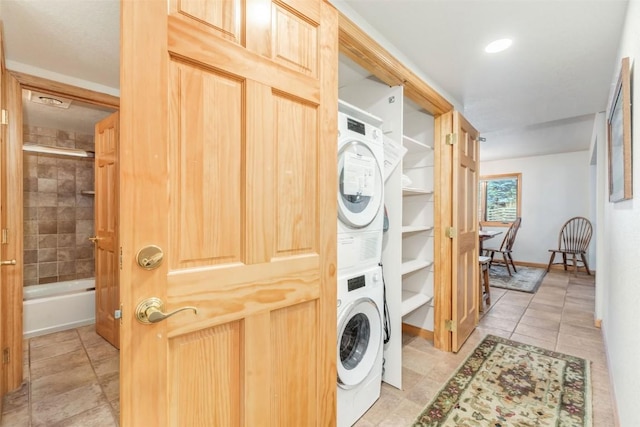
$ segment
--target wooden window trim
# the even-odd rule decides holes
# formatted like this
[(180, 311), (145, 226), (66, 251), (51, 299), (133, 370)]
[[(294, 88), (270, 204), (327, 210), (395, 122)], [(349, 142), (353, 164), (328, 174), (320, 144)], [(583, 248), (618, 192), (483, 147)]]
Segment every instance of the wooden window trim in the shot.
[[(516, 217), (521, 217), (522, 215), (521, 205), (522, 195), (522, 173), (508, 173), (506, 174), (501, 174), (481, 176), (479, 177), (480, 189), (478, 196), (481, 204), (481, 211), (482, 213), (481, 218), (483, 218), (486, 210), (486, 198), (485, 194), (486, 190), (486, 184), (483, 184), (483, 181), (497, 180), (500, 179), (515, 178), (517, 182), (517, 196)], [(509, 227), (512, 222), (492, 221), (486, 221), (480, 220), (480, 224), (484, 227)]]

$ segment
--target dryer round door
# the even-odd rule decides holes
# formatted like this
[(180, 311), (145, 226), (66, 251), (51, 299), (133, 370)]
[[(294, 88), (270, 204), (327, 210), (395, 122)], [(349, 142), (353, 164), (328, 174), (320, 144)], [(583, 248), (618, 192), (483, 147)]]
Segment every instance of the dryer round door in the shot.
[(363, 297), (349, 304), (342, 313), (338, 322), (338, 356), (337, 373), (339, 386), (346, 389), (353, 388), (366, 379), (375, 364), (382, 341), (382, 322), (379, 310), (371, 298)]
[(364, 142), (356, 140), (351, 140), (341, 145), (338, 155), (338, 211), (340, 220), (348, 226), (354, 228), (366, 227), (375, 219), (383, 203), (383, 186), (382, 173), (379, 163), (370, 147)]

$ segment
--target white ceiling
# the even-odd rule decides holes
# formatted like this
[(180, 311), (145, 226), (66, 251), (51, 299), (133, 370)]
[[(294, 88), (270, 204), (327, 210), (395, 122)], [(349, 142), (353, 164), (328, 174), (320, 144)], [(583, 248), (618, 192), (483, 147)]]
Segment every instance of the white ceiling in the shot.
[[(383, 44), (407, 59), (455, 104), (462, 106), (465, 115), (488, 140), (480, 147), (483, 160), (589, 149), (594, 113), (605, 110), (613, 78), (617, 71), (616, 58), (628, 0), (332, 0), (337, 7), (356, 21), (363, 20), (385, 39)], [(8, 68), (33, 73), (43, 70), (118, 90), (119, 84), (119, 0), (1, 0), (0, 15), (4, 23), (5, 47)], [(510, 50), (492, 55), (484, 53), (483, 48), (490, 40), (508, 36), (515, 41)], [(354, 64), (342, 63), (339, 79), (361, 78), (363, 74)]]

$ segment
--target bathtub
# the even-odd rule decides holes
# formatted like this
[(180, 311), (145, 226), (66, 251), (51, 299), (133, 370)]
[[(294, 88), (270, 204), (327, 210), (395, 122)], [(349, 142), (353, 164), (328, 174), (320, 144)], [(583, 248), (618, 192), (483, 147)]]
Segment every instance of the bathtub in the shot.
[(28, 338), (95, 323), (95, 278), (90, 278), (40, 285), (25, 286), (23, 294), (23, 338)]

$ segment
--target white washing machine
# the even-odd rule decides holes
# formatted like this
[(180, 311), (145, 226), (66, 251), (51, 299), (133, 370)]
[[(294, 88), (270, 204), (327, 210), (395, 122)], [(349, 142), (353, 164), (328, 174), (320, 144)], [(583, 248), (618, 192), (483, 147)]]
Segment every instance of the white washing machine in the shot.
[(382, 270), (377, 266), (354, 275), (338, 276), (338, 320), (337, 363), (337, 427), (352, 426), (374, 403), (380, 397), (383, 359), (383, 328), (384, 298)]
[(377, 265), (381, 260), (384, 214), (384, 166), (383, 135), (380, 128), (382, 120), (340, 100), (339, 104), (338, 127), (338, 214), (337, 256), (339, 273), (348, 273)]

